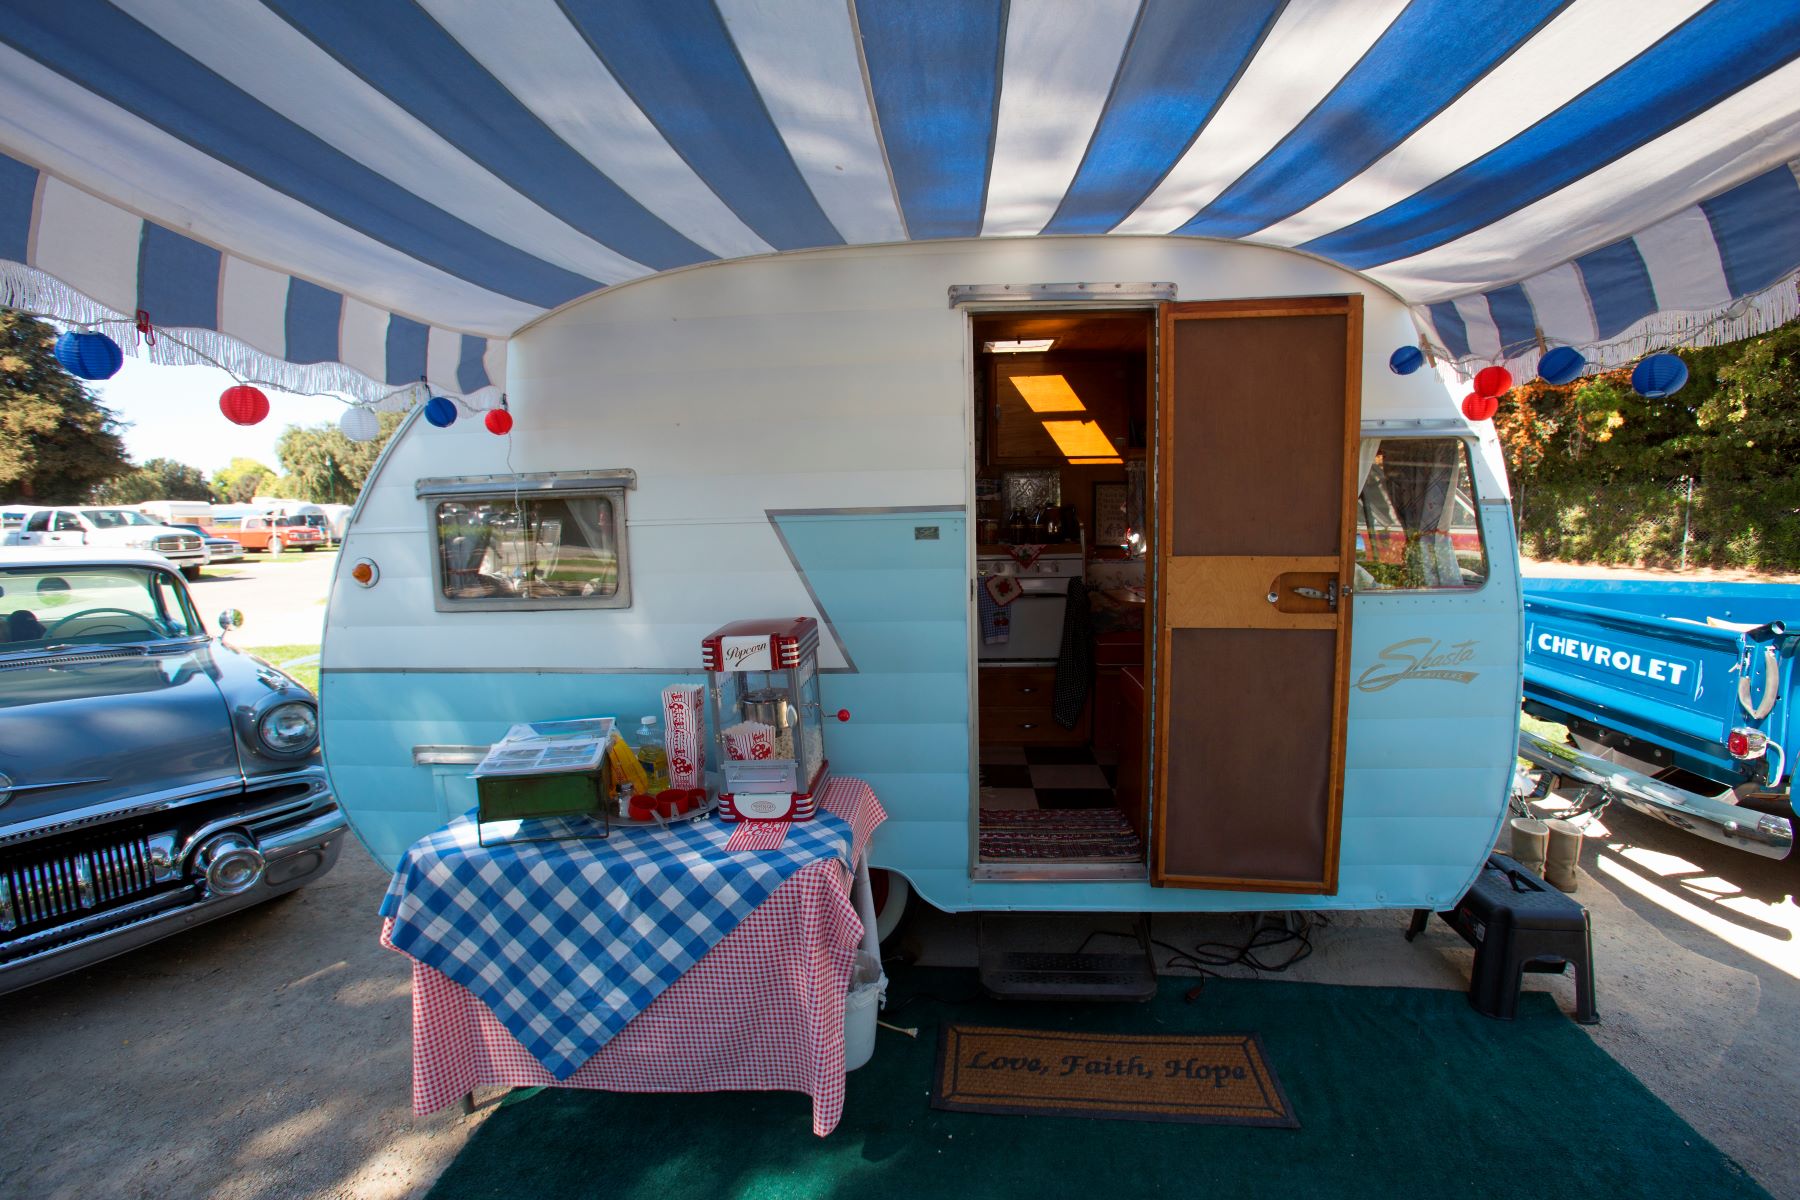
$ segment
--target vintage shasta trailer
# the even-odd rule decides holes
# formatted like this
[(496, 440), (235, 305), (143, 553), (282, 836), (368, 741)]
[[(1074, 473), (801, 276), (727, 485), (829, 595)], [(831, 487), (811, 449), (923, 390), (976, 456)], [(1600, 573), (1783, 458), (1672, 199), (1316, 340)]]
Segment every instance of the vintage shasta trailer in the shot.
[[(889, 813), (871, 857), (938, 908), (1133, 911), (1444, 907), (1467, 888), (1501, 828), (1513, 767), (1522, 661), (1516, 542), (1491, 424), (1469, 425), (1433, 370), (1397, 375), (1387, 360), (1421, 336), (1404, 304), (1364, 277), (1298, 252), (1190, 237), (1040, 237), (846, 247), (742, 259), (659, 273), (562, 306), (512, 338), (505, 372), (512, 433), (498, 438), (469, 416), (444, 429), (412, 416), (393, 441), (353, 513), (330, 598), (321, 685), (326, 763), (357, 834), (390, 867), (408, 844), (474, 803), (469, 761), (520, 719), (657, 713), (663, 686), (701, 679), (701, 638), (737, 618), (809, 615), (820, 620), (827, 726), (832, 771), (869, 780)], [(1072, 728), (1026, 718), (1058, 676), (1056, 661), (993, 662), (981, 571), (1050, 539), (1060, 516), (1062, 543), (1102, 628), (1092, 688)], [(1124, 813), (1138, 856), (1010, 858), (992, 851), (982, 813), (1032, 811), (1030, 791)], [(1049, 331), (1067, 344), (1008, 358), (985, 346)], [(1080, 652), (1061, 666), (1065, 682), (1089, 669)], [(1052, 493), (1035, 514), (1022, 511), (1033, 487)], [(1141, 596), (1137, 659), (1127, 625)], [(1122, 496), (1130, 530), (1104, 509)]]

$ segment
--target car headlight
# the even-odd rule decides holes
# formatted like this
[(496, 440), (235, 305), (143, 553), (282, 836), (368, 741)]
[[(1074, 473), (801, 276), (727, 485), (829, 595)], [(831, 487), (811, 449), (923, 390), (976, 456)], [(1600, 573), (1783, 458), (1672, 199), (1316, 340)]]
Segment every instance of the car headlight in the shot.
[(262, 717), (257, 725), (258, 735), (266, 747), (276, 753), (289, 754), (308, 749), (317, 740), (318, 724), (316, 713), (311, 705), (299, 702), (278, 704)]

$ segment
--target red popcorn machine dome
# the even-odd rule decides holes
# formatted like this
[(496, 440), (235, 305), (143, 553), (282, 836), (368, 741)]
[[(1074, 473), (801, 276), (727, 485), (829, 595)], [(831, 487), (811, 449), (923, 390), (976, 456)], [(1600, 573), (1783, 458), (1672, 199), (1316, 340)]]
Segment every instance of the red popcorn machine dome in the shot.
[(818, 625), (814, 617), (735, 621), (702, 640), (703, 661), (708, 674), (708, 703), (715, 748), (723, 773), (719, 812), (721, 820), (810, 820), (816, 813), (816, 799), (829, 776), (823, 741), (824, 715), (819, 694)]

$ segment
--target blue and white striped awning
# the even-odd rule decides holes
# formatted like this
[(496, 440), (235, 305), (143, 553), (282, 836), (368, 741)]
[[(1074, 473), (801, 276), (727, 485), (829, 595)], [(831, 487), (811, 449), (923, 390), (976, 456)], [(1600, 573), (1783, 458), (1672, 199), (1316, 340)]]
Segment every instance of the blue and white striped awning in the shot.
[(956, 0), (58, 0), (0, 8), (0, 299), (85, 320), (142, 310), (188, 345), (372, 394), (419, 378), (470, 395), (503, 378), (505, 338), (548, 309), (616, 282), (707, 260), (842, 244), (979, 236), (1180, 234), (1294, 247), (1362, 272), (1415, 306), (1423, 341), (1466, 365), (1508, 360), (1528, 371), (1543, 344), (1575, 344), (1601, 362), (1625, 361), (1656, 344), (1726, 340), (1795, 314), (1800, 243), (1800, 0)]

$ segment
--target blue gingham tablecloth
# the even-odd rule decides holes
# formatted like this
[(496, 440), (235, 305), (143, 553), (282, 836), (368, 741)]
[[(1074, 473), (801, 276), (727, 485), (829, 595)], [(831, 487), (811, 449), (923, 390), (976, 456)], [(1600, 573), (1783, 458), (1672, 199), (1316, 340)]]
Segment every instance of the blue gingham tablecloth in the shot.
[(379, 911), (392, 920), (389, 943), (475, 994), (555, 1079), (566, 1079), (787, 879), (808, 865), (833, 856), (851, 867), (852, 833), (849, 822), (822, 810), (812, 821), (794, 823), (780, 848), (732, 853), (723, 848), (736, 827), (709, 817), (664, 828), (615, 826), (607, 839), (494, 843), (496, 825), (488, 825), (484, 848), (470, 813), (416, 843), (404, 854)]

